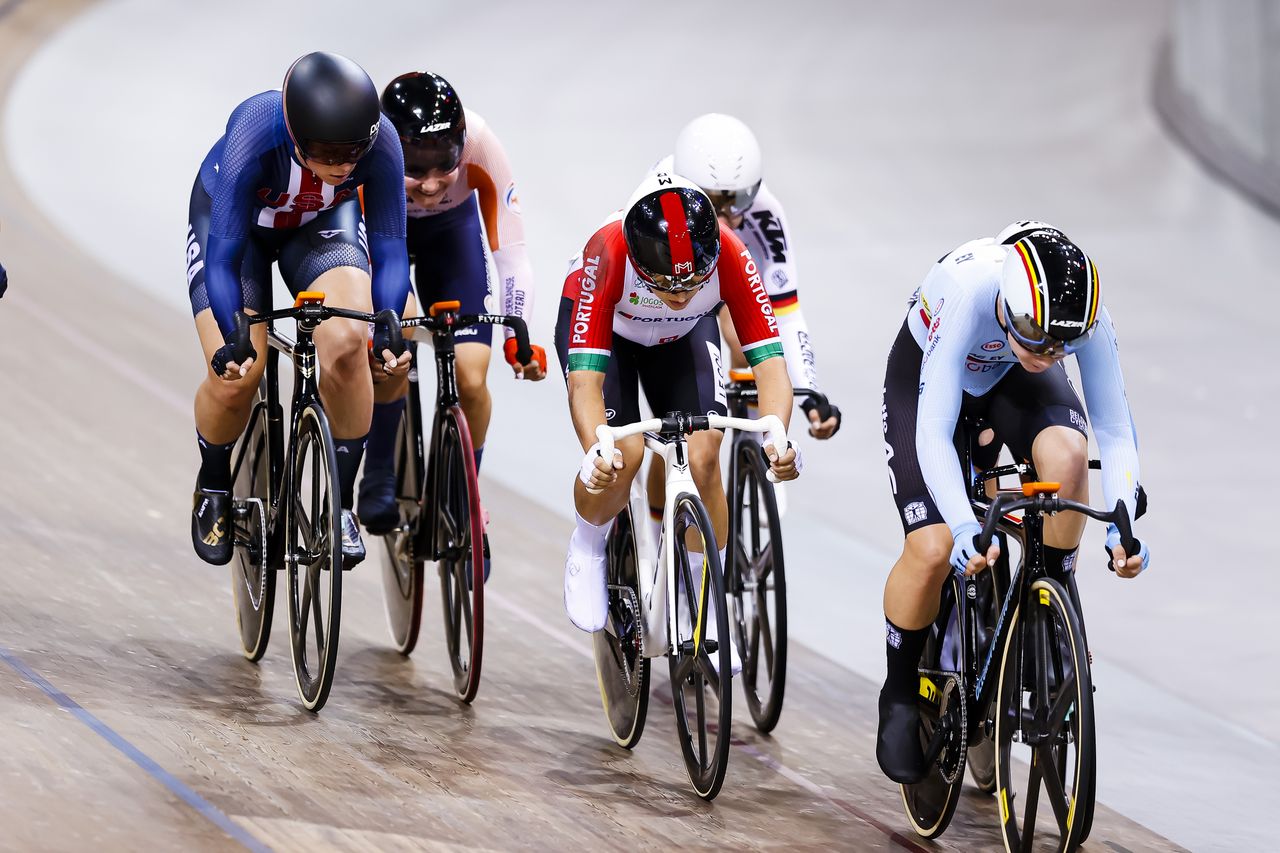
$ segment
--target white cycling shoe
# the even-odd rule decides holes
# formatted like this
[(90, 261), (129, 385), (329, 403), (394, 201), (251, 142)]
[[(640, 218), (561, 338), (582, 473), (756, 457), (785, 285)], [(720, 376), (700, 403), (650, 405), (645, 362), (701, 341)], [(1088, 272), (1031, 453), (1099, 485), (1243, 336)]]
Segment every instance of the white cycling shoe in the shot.
[(564, 603), (566, 612), (571, 622), (582, 631), (595, 632), (605, 628), (608, 612), (608, 600), (606, 579), (607, 559), (604, 553), (597, 555), (589, 549), (578, 550), (574, 547), (575, 543), (572, 538), (566, 561), (564, 580)]

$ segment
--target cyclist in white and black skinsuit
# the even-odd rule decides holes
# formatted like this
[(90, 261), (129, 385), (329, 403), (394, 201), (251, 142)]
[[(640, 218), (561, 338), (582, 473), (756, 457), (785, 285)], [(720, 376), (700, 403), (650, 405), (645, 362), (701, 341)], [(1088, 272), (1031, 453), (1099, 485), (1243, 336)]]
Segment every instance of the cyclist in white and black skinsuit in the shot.
[[(938, 612), (940, 592), (950, 570), (972, 574), (993, 565), (1000, 552), (997, 544), (978, 554), (975, 539), (980, 530), (969, 501), (954, 442), (960, 415), (980, 417), (995, 433), (984, 452), (993, 458), (1003, 443), (1017, 459), (1032, 459), (1040, 479), (1061, 483), (1061, 497), (1088, 502), (1088, 422), (1061, 361), (1076, 354), (1089, 418), (1100, 449), (1105, 503), (1110, 507), (1123, 498), (1132, 520), (1140, 495), (1137, 441), (1120, 371), (1114, 326), (1101, 298), (1096, 266), (1064, 233), (1043, 223), (1024, 221), (1009, 226), (997, 237), (967, 242), (937, 261), (917, 291), (888, 359), (882, 415), (891, 486), (907, 539), (885, 586), (887, 677), (880, 697), (877, 757), (883, 771), (894, 781), (913, 784), (926, 774), (919, 736), (918, 663), (927, 633)], [(1074, 570), (1085, 518), (1073, 512), (1044, 519), (1044, 554), (1048, 575), (1061, 580)], [(1113, 524), (1108, 528), (1107, 549), (1119, 576), (1131, 579), (1149, 565), (1148, 548), (1138, 541), (1138, 554), (1126, 555)]]
[[(740, 238), (758, 264), (777, 322), (789, 377), (794, 387), (820, 391), (811, 333), (799, 304), (795, 249), (782, 204), (763, 181), (761, 151), (753, 132), (741, 121), (725, 114), (709, 113), (692, 120), (678, 135), (674, 153), (666, 156), (651, 169), (651, 174), (664, 171), (684, 176), (705, 191), (716, 206), (720, 221)], [(800, 402), (809, 422), (810, 435), (821, 440), (833, 437), (841, 425), (841, 413), (837, 405), (823, 411), (811, 398)], [(731, 367), (741, 370), (749, 367), (726, 311), (722, 309), (719, 316), (722, 335), (729, 346)], [(647, 493), (660, 503), (651, 506), (651, 522), (660, 525), (663, 469), (652, 465)]]

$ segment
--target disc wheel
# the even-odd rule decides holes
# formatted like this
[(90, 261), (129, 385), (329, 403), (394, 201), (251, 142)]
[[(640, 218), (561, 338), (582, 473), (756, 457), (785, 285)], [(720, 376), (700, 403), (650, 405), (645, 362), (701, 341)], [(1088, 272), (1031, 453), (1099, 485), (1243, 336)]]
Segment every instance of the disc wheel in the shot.
[(995, 724), (998, 815), (1007, 851), (1031, 849), (1036, 832), (1057, 833), (1057, 850), (1075, 850), (1081, 843), (1095, 790), (1093, 699), (1089, 663), (1078, 616), (1063, 588), (1053, 579), (1042, 578), (1032, 582), (1024, 607), (1015, 612), (1010, 623), (1010, 640), (1004, 649), (997, 691)]
[(956, 660), (951, 657), (950, 646), (954, 639), (943, 640), (964, 585), (952, 575), (948, 581), (939, 618), (928, 635), (922, 655), (918, 702), (921, 720), (920, 735), (922, 747), (927, 756), (937, 737), (937, 756), (921, 783), (900, 785), (904, 807), (914, 831), (923, 838), (939, 837), (948, 827), (960, 798), (967, 753), (967, 721), (961, 711), (963, 685), (952, 676), (940, 674), (957, 668)]
[(260, 400), (253, 409), (249, 422), (234, 451), (233, 460), (233, 525), (235, 556), (231, 564), (231, 576), (242, 654), (250, 661), (259, 661), (267, 649), (270, 636), (276, 584), (276, 572), (267, 548), (267, 514), (270, 501), (267, 404)]
[(684, 492), (676, 501), (674, 512), (674, 552), (676, 631), (669, 662), (678, 738), (690, 780), (697, 795), (709, 801), (718, 794), (726, 775), (731, 734), (732, 680), (730, 670), (729, 622), (716, 540), (707, 510), (698, 497)]
[(609, 592), (607, 621), (604, 629), (593, 634), (594, 655), (602, 702), (612, 736), (620, 746), (630, 750), (637, 744), (644, 730), (649, 694), (650, 662), (644, 655), (644, 642), (637, 567), (638, 561), (634, 530), (629, 509), (624, 509), (614, 521), (607, 543), (608, 568), (606, 576)]
[(776, 727), (782, 710), (787, 658), (787, 622), (786, 589), (780, 519), (773, 485), (767, 481), (764, 459), (758, 444), (750, 441), (735, 442), (736, 461), (731, 506), (733, 510), (731, 539), (732, 557), (726, 570), (733, 610), (733, 629), (742, 661), (741, 681), (750, 713), (758, 730), (766, 734)]
[(304, 409), (299, 417), (290, 463), (285, 558), (288, 574), (289, 629), (295, 677), (301, 701), (308, 710), (317, 711), (325, 704), (333, 682), (338, 648), (342, 586), (341, 515), (334, 444), (324, 411), (314, 404)]
[(460, 407), (455, 405), (440, 415), (436, 430), (436, 447), (432, 457), (434, 493), (435, 540), (442, 594), (446, 643), (454, 678), (454, 690), (462, 701), (470, 703), (479, 689), (483, 646), (484, 581), (483, 522), (472, 446), (465, 417)]
[(417, 381), (411, 378), (410, 392), (396, 432), (395, 463), (395, 486), (401, 521), (396, 529), (382, 536), (384, 545), (381, 564), (385, 611), (393, 645), (402, 655), (409, 655), (415, 647), (419, 636), (423, 606), (424, 562), (418, 543), (417, 532), (422, 509), (423, 469), (423, 441)]

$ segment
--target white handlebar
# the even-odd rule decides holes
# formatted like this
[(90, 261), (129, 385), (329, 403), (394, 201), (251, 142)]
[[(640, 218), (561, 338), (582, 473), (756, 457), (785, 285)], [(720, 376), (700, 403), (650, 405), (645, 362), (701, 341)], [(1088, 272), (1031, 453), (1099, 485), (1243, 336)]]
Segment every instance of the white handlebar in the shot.
[[(737, 418), (712, 414), (707, 416), (709, 427), (717, 429), (733, 429), (747, 432), (764, 433), (780, 457), (789, 447), (785, 426), (777, 415), (765, 415), (757, 419)], [(595, 432), (597, 438), (599, 455), (607, 459), (613, 458), (617, 440), (649, 432), (659, 432), (664, 422), (659, 418), (654, 418), (612, 428), (606, 424), (598, 425)], [(771, 469), (767, 475), (771, 482), (778, 482)], [(600, 493), (588, 487), (588, 491), (594, 494)]]

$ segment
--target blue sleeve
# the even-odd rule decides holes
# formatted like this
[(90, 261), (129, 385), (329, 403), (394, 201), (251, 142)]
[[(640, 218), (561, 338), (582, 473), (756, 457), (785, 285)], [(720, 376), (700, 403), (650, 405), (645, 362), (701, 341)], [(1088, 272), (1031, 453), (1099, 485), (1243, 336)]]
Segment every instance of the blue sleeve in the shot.
[(254, 203), (254, 193), (262, 175), (262, 155), (277, 146), (277, 124), (281, 122), (278, 91), (253, 97), (241, 104), (232, 114), (227, 126), (222, 153), (217, 165), (217, 183), (212, 192), (212, 205), (206, 264), (206, 286), (211, 309), (224, 336), (232, 330), (234, 313), (244, 307), (239, 271), (249, 233)]
[(384, 115), (381, 119), (379, 135), (374, 151), (370, 153), (371, 169), (365, 185), (364, 198), (372, 271), (372, 302), (375, 313), (389, 307), (403, 315), (406, 299), (410, 290), (409, 265), (406, 243), (406, 204), (403, 153), (395, 127)]
[(1126, 395), (1119, 360), (1115, 329), (1105, 305), (1100, 312), (1095, 331), (1086, 346), (1077, 353), (1088, 417), (1098, 444), (1101, 458), (1104, 499), (1109, 510), (1120, 498), (1126, 502), (1131, 521), (1136, 504), (1136, 494), (1140, 479), (1136, 433)]
[(954, 442), (954, 435), (960, 411), (965, 380), (965, 363), (979, 319), (977, 307), (972, 295), (957, 287), (949, 291), (943, 305), (934, 315), (935, 320), (926, 343), (921, 367), (916, 434), (916, 452), (923, 479), (934, 501), (955, 537), (961, 526), (975, 521), (965, 487), (965, 474), (961, 470)]
[(6, 291), (8, 286), (7, 273), (2, 264), (0, 264), (0, 297), (2, 297)]

